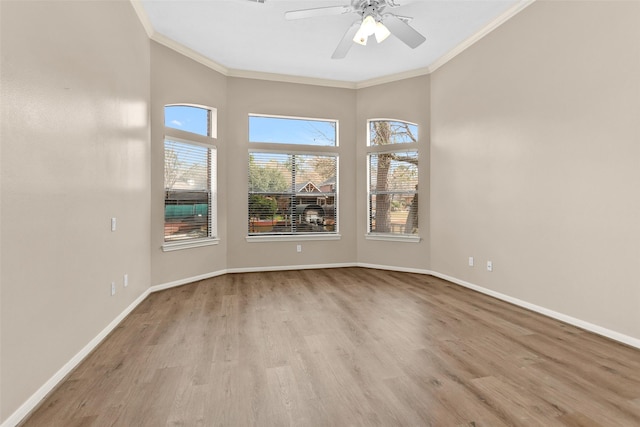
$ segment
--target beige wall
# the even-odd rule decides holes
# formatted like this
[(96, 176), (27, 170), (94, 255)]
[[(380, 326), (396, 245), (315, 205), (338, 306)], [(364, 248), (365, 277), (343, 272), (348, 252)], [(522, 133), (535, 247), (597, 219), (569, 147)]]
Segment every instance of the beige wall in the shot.
[[(227, 78), (213, 70), (155, 42), (151, 42), (151, 90), (152, 94), (151, 123), (151, 285), (161, 285), (224, 270), (227, 265), (227, 162), (229, 142), (226, 137), (227, 97)], [(217, 245), (166, 252), (162, 251), (164, 223), (164, 105), (177, 103), (195, 104), (216, 108), (218, 115), (217, 138), (215, 144), (217, 149), (218, 211), (217, 226), (220, 243)]]
[[(227, 156), (228, 170), (228, 268), (237, 268), (354, 263), (356, 259), (355, 226), (355, 210), (356, 202), (354, 198), (356, 181), (355, 156), (355, 105), (356, 95), (354, 90), (236, 78), (230, 78), (228, 88)], [(339, 232), (342, 237), (336, 241), (247, 242), (247, 196), (248, 180), (247, 173), (248, 151), (248, 113), (253, 113), (331, 119), (339, 120), (339, 147), (332, 151), (339, 153), (340, 170), (339, 185)], [(302, 253), (296, 253), (296, 244), (302, 244)]]
[[(129, 2), (22, 2), (1, 1), (1, 99), (2, 127), (1, 199), (2, 207), (0, 421), (4, 420), (147, 289), (149, 284), (149, 216), (149, 41)], [(117, 232), (110, 232), (110, 217), (117, 217)], [(113, 280), (117, 285), (116, 296), (110, 296), (110, 285)], [(123, 276), (129, 274), (129, 287), (123, 288)]]
[[(430, 76), (421, 76), (413, 78), (361, 89), (357, 93), (357, 154), (356, 164), (358, 185), (356, 193), (357, 203), (357, 223), (358, 261), (362, 263), (421, 270), (428, 270), (430, 266), (429, 223), (429, 156)], [(378, 118), (394, 119), (411, 122), (418, 125), (419, 142), (418, 146), (419, 166), (419, 234), (421, 238), (419, 243), (367, 240), (365, 236), (368, 224), (367, 215), (367, 120)]]
[[(640, 339), (640, 288), (638, 272), (640, 261), (640, 2), (536, 2), (488, 36), (432, 74), (432, 170), (431, 189), (432, 269), (441, 273)], [(486, 272), (486, 260), (493, 260), (494, 272)], [(476, 267), (467, 267), (468, 256), (475, 256)]]

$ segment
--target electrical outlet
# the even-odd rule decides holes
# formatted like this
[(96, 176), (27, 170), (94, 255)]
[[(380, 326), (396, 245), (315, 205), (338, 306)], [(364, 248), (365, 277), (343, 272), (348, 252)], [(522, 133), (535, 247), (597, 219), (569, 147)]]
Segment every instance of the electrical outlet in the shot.
[(492, 272), (493, 270), (493, 266), (492, 261), (487, 261), (487, 271)]
[(112, 218), (111, 219), (111, 230), (112, 232), (116, 231), (116, 218), (114, 217)]
[(469, 257), (468, 260), (468, 266), (473, 267), (474, 265), (474, 257)]
[(115, 282), (111, 282), (111, 296), (114, 296), (116, 292), (116, 287)]
[(297, 251), (298, 253), (302, 252), (302, 245), (298, 244), (297, 247)]
[(128, 286), (128, 274), (124, 274), (123, 283), (125, 288), (126, 287)]

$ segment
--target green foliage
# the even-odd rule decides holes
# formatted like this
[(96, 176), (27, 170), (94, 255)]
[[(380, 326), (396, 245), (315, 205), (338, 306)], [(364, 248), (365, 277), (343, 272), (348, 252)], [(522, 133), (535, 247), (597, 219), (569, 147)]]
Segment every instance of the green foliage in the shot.
[(268, 197), (260, 195), (251, 195), (249, 199), (249, 213), (250, 217), (260, 219), (273, 218), (277, 210), (277, 203), (275, 199)]
[(284, 192), (290, 189), (290, 184), (280, 169), (276, 167), (268, 167), (255, 163), (253, 157), (250, 155), (249, 170), (249, 192)]

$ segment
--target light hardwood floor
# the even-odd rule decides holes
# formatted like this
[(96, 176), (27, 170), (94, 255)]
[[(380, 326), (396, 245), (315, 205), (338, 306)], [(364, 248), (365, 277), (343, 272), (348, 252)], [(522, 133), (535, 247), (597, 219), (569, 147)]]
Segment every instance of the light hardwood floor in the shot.
[(640, 351), (430, 276), (359, 268), (231, 274), (152, 294), (41, 404), (26, 422), (25, 426), (361, 426), (501, 426), (505, 425), (540, 426), (640, 426)]

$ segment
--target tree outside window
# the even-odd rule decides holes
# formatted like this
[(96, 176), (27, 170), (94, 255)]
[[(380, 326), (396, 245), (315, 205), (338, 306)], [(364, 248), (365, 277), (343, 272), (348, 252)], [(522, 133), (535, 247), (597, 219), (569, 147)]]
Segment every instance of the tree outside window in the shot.
[(369, 197), (368, 202), (369, 208), (368, 229), (369, 233), (382, 234), (402, 234), (409, 235), (418, 233), (418, 151), (404, 148), (418, 143), (418, 126), (407, 122), (386, 120), (370, 120), (369, 125), (369, 145), (371, 150), (368, 155), (369, 167)]

